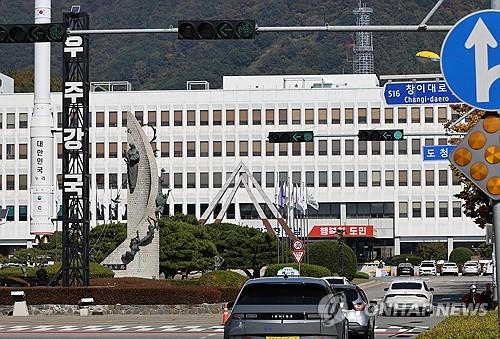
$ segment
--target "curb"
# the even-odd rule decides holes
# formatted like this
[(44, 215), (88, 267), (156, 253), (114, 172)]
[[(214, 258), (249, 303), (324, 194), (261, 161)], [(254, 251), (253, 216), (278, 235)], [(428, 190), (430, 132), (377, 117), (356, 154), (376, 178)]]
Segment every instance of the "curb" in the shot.
[(376, 285), (381, 284), (384, 282), (380, 280), (369, 280), (371, 281), (364, 282), (360, 284), (356, 285), (362, 288), (364, 288), (371, 287)]

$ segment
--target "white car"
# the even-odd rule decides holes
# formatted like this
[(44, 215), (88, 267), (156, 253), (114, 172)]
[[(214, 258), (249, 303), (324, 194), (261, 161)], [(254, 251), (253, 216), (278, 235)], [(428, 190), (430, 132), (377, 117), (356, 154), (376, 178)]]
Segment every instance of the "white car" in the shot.
[(483, 264), (482, 271), (483, 275), (492, 275), (494, 272), (494, 265), (492, 260), (489, 260)]
[(325, 277), (321, 278), (325, 280), (331, 285), (338, 284), (346, 285), (350, 285), (351, 283), (347, 278), (339, 276), (327, 276), (329, 277)]
[(481, 272), (481, 268), (480, 264), (476, 261), (467, 261), (462, 268), (462, 275), (475, 275), (479, 276)]
[(458, 276), (459, 270), (457, 265), (453, 262), (446, 262), (448, 263), (444, 263), (441, 270), (441, 275), (446, 275), (450, 274), (453, 275)]
[(419, 275), (432, 275), (436, 276), (437, 272), (436, 266), (434, 261), (422, 261), (420, 265), (419, 271)]
[(414, 313), (423, 314), (428, 317), (432, 312), (433, 298), (433, 288), (429, 288), (423, 280), (396, 280), (391, 283), (390, 287), (384, 289), (385, 293), (382, 304), (384, 315), (391, 315), (395, 312), (406, 312), (406, 314)]

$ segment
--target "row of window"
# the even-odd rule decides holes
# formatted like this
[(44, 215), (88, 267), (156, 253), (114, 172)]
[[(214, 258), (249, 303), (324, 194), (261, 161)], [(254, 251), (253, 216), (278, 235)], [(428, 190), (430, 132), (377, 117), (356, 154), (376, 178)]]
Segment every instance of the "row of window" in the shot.
[[(411, 144), (411, 154), (416, 155), (421, 154), (421, 139), (401, 140), (397, 141), (397, 151), (393, 141), (380, 142), (376, 141), (371, 142), (359, 141), (355, 149), (355, 139), (345, 139), (342, 144), (341, 140), (336, 139), (330, 141), (330, 148), (327, 140), (319, 140), (307, 143), (275, 144), (260, 140), (249, 141), (245, 140), (235, 141), (211, 141), (191, 141), (159, 142), (159, 151), (155, 142), (151, 144), (153, 150), (163, 158), (176, 157), (222, 157), (225, 153), (225, 157), (244, 156), (277, 156), (303, 156), (326, 156), (330, 154), (334, 156), (347, 155), (386, 155), (408, 155), (408, 140)], [(117, 142), (102, 143), (97, 141), (95, 151), (95, 158), (117, 158), (120, 151), (123, 158), (127, 148), (127, 143), (123, 142), (120, 150)], [(5, 144), (5, 160), (28, 159), (28, 151), (27, 144), (17, 144), (18, 154), (16, 159), (16, 144)], [(57, 149), (58, 158), (61, 159), (63, 150), (62, 144), (58, 142)], [(424, 145), (434, 145), (434, 138), (425, 138)], [(438, 145), (447, 145), (447, 139), (439, 138)], [(0, 144), (0, 160), (4, 159), (2, 144)], [(92, 150), (89, 146), (89, 153), (92, 158)], [(170, 148), (173, 143), (173, 149)], [(265, 144), (265, 150), (262, 149)]]
[[(341, 171), (332, 171), (329, 181), (328, 171), (305, 171), (304, 177), (301, 171), (291, 171), (291, 177), (294, 184), (305, 183), (306, 187), (389, 187), (397, 186), (402, 187), (410, 186), (415, 187), (427, 186), (431, 187), (436, 185), (435, 170), (375, 170), (369, 171), (359, 170), (357, 171), (344, 171), (343, 177)], [(173, 176), (173, 188), (179, 189), (186, 188), (221, 188), (223, 184), (222, 172), (213, 172), (211, 184), (209, 172), (175, 172)], [(265, 182), (262, 184), (262, 172), (252, 172), (259, 185), (269, 188), (278, 187), (277, 182), (283, 182), (287, 180), (288, 172), (265, 172)], [(27, 190), (27, 174), (18, 174), (18, 186), (16, 187), (15, 175), (6, 174), (5, 190)], [(122, 173), (121, 181), (118, 182), (118, 173), (108, 173), (108, 187), (113, 190), (119, 187), (126, 188), (127, 180), (126, 173)], [(439, 186), (449, 186), (448, 176), (449, 170), (437, 170), (437, 182)], [(105, 173), (96, 173), (96, 188), (105, 189)], [(161, 174), (162, 188), (170, 188), (170, 174), (165, 172)], [(452, 185), (460, 185), (459, 179), (452, 171)], [(62, 175), (57, 176), (59, 188), (62, 189)], [(0, 175), (0, 190), (4, 189), (2, 175)], [(226, 179), (230, 178), (231, 172), (226, 172)], [(357, 185), (354, 184), (357, 179)]]
[[(433, 122), (443, 123), (447, 122), (447, 107), (438, 107), (436, 111), (433, 107), (399, 107), (395, 109), (391, 107), (382, 109), (378, 108), (343, 108), (332, 108), (329, 115), (327, 108), (283, 109), (258, 109), (194, 110), (173, 110), (173, 126), (222, 126), (224, 121), (224, 126), (241, 125), (295, 125), (304, 124), (308, 125), (321, 124), (340, 124), (341, 120), (346, 124), (354, 124), (355, 120), (359, 124), (367, 124), (370, 120), (371, 124), (392, 123), (406, 123), (410, 121), (414, 123), (435, 123)], [(147, 117), (147, 124), (153, 126), (171, 126), (170, 110), (155, 111), (134, 111), (135, 116), (142, 125)], [(90, 114), (95, 114), (95, 127), (118, 127), (119, 121), (118, 111), (98, 111)], [(6, 129), (16, 129), (16, 113), (6, 113)], [(19, 128), (28, 128), (28, 113), (18, 113)], [(121, 111), (121, 126), (125, 128), (127, 119), (127, 111)], [(63, 126), (62, 113), (58, 112), (57, 116), (58, 128)], [(0, 129), (3, 128), (2, 113), (0, 113)], [(457, 113), (453, 112), (452, 117), (456, 117)], [(89, 120), (92, 126), (92, 119)]]
[[(377, 202), (369, 203), (359, 202), (357, 203), (346, 203), (346, 218), (394, 218), (394, 202)], [(426, 201), (423, 208), (422, 201), (411, 201), (411, 216), (409, 215), (408, 202), (399, 202), (399, 218), (434, 218), (437, 216), (441, 218), (448, 218), (449, 214), (448, 201), (439, 201), (437, 206), (439, 211), (436, 215), (436, 203), (433, 201)], [(340, 219), (340, 203), (319, 203), (319, 210), (310, 209), (307, 216), (312, 219)], [(96, 208), (96, 220), (102, 220), (108, 219), (115, 220), (126, 220), (127, 216), (126, 209), (126, 203), (123, 210), (110, 204), (107, 208), (109, 213), (107, 217), (104, 205)], [(240, 215), (240, 219), (260, 219), (257, 211), (254, 205), (250, 203), (239, 203)], [(458, 218), (462, 216), (460, 201), (452, 201), (452, 217)], [(26, 205), (18, 205), (18, 221), (27, 221), (28, 213)], [(15, 221), (15, 206), (10, 205), (6, 206), (7, 212), (6, 221)], [(229, 205), (226, 215), (226, 219), (235, 219), (235, 203)], [(260, 205), (267, 218), (273, 218), (271, 211), (265, 203)], [(196, 215), (196, 204), (187, 204), (187, 214)], [(174, 204), (174, 213), (183, 213), (183, 204)], [(200, 204), (200, 215), (202, 215), (208, 207), (208, 204)], [(221, 210), (221, 204), (217, 204), (213, 216), (216, 217)], [(164, 214), (168, 215), (170, 206), (166, 204)]]
[[(399, 202), (399, 218), (421, 218), (425, 217), (430, 218), (436, 218), (436, 206), (438, 208), (438, 212), (437, 216), (441, 218), (445, 218), (449, 217), (449, 207), (448, 201), (439, 201), (437, 206), (434, 201), (426, 201), (424, 204), (420, 201), (412, 201), (410, 208), (408, 202)], [(452, 201), (452, 217), (462, 217), (462, 209), (460, 201)]]

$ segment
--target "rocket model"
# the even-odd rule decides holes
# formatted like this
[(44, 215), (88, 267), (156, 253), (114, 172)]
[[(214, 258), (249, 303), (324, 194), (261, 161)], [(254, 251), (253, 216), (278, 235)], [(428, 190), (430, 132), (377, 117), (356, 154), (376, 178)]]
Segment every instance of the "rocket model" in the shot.
[[(45, 235), (54, 233), (54, 225), (52, 221), (54, 206), (54, 138), (52, 133), (53, 123), (53, 118), (51, 110), (50, 87), (50, 53), (51, 49), (50, 42), (45, 43), (35, 43), (34, 52), (34, 108), (30, 128), (30, 160), (31, 164), (30, 173), (30, 188), (31, 206), (30, 217), (30, 234), (35, 235)], [(51, 0), (35, 0), (35, 23), (51, 23)]]

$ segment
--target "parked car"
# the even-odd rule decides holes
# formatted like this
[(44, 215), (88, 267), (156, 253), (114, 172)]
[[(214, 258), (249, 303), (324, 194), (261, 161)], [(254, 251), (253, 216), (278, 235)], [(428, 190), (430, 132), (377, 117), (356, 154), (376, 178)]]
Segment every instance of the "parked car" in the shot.
[(339, 284), (351, 284), (351, 283), (347, 278), (339, 276), (327, 276), (329, 277), (324, 277), (321, 279), (325, 279), (330, 285)]
[(224, 327), (224, 338), (256, 337), (261, 338), (279, 337), (298, 338), (328, 337), (346, 339), (348, 335), (349, 323), (346, 317), (340, 312), (341, 306), (337, 308), (340, 313), (340, 319), (332, 325), (325, 323), (318, 311), (318, 307), (323, 298), (333, 294), (333, 290), (325, 279), (317, 278), (295, 277), (271, 277), (253, 279), (246, 282), (234, 303), (229, 303), (227, 308), (232, 308), (232, 312)]
[(407, 275), (412, 276), (414, 276), (414, 266), (410, 263), (406, 263), (400, 263), (397, 268), (397, 276)]
[(396, 312), (402, 312), (423, 314), (428, 317), (432, 312), (433, 294), (434, 288), (429, 288), (423, 280), (396, 280), (391, 283), (390, 287), (384, 289), (385, 293), (382, 304), (384, 315), (391, 315)]
[(453, 262), (446, 262), (448, 263), (444, 263), (441, 269), (441, 275), (453, 275), (458, 276), (459, 270), (457, 265)]
[(368, 339), (373, 339), (375, 334), (375, 315), (371, 312), (366, 312), (370, 305), (367, 297), (364, 291), (358, 286), (350, 284), (333, 284), (331, 286), (335, 293), (341, 292), (346, 296), (347, 302), (347, 310), (345, 313), (349, 323), (349, 337), (351, 335)]
[(462, 270), (462, 275), (474, 275), (479, 276), (481, 273), (481, 267), (478, 261), (468, 261), (463, 265)]
[(436, 276), (437, 272), (436, 266), (434, 261), (422, 261), (420, 265), (419, 271), (419, 275), (432, 275)]

